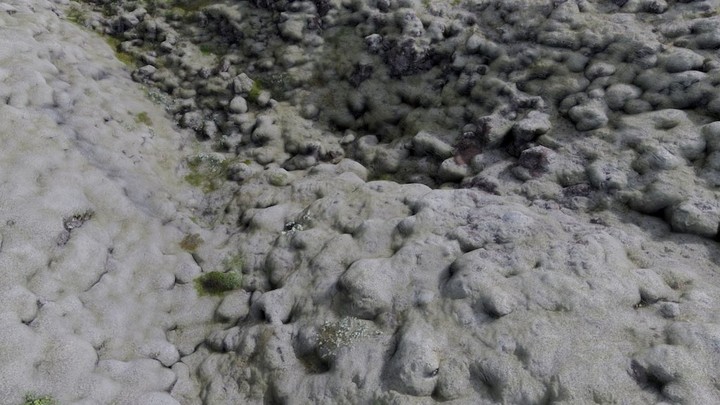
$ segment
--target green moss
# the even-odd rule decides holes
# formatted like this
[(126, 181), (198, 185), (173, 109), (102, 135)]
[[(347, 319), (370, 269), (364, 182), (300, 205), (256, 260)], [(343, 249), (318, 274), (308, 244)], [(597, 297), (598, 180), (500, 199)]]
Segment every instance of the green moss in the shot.
[(152, 126), (152, 122), (147, 112), (141, 112), (136, 115), (135, 119), (136, 123), (141, 123), (149, 127)]
[(202, 174), (195, 172), (194, 172), (185, 176), (185, 180), (191, 185), (195, 187), (200, 187), (203, 183), (205, 178)]
[(38, 396), (34, 394), (25, 394), (25, 400), (24, 405), (57, 405), (57, 402), (50, 396)]
[(85, 26), (87, 20), (87, 16), (86, 12), (77, 6), (73, 5), (69, 9), (66, 15), (67, 19), (72, 22), (81, 26)]
[(282, 172), (277, 172), (269, 175), (269, 183), (274, 186), (279, 187), (286, 186), (289, 182), (289, 178), (287, 174)]
[(224, 159), (212, 154), (198, 154), (188, 159), (187, 162), (190, 173), (184, 177), (189, 184), (202, 189), (205, 193), (217, 190), (226, 178), (230, 165), (236, 160), (232, 159)]
[(236, 271), (222, 272), (214, 271), (205, 274), (195, 279), (195, 283), (196, 289), (199, 295), (220, 295), (226, 292), (240, 288), (242, 284), (242, 277), (240, 273)]
[(199, 234), (188, 234), (181, 240), (180, 245), (181, 248), (186, 251), (191, 252), (195, 251), (204, 241)]
[(242, 269), (244, 262), (243, 258), (241, 254), (237, 254), (226, 257), (223, 263), (224, 266), (227, 270), (239, 273)]
[(132, 55), (126, 52), (120, 50), (120, 46), (121, 42), (120, 40), (114, 37), (110, 36), (105, 36), (106, 43), (107, 42), (115, 53), (116, 58), (122, 62), (126, 65), (133, 67), (136, 63), (136, 58)]
[(263, 89), (259, 82), (257, 80), (253, 82), (253, 85), (248, 95), (248, 100), (252, 102), (256, 102), (259, 96)]
[(181, 9), (186, 12), (191, 13), (201, 10), (203, 8), (213, 4), (216, 1), (212, 0), (175, 0), (173, 3), (173, 7)]
[(199, 44), (199, 49), (203, 55), (221, 55), (227, 52), (226, 51), (223, 46), (217, 43), (211, 42), (206, 43)]
[(169, 2), (165, 0), (145, 0), (145, 7), (149, 14), (152, 15), (157, 15), (159, 11), (168, 7), (169, 6)]

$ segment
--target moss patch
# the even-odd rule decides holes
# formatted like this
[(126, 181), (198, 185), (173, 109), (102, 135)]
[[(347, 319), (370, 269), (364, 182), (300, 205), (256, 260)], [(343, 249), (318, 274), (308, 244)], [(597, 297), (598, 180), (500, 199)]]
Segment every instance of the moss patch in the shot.
[(251, 89), (248, 95), (248, 100), (252, 102), (256, 102), (259, 96), (262, 91), (263, 90), (261, 85), (258, 80), (255, 80)]
[(228, 52), (226, 48), (227, 47), (215, 42), (207, 42), (199, 45), (198, 47), (201, 53), (205, 55), (222, 55)]
[(195, 279), (195, 283), (196, 289), (199, 295), (221, 295), (226, 292), (240, 288), (242, 284), (242, 277), (240, 273), (236, 271), (222, 272), (214, 271), (205, 274)]
[(196, 12), (207, 6), (214, 4), (217, 1), (211, 0), (175, 0), (172, 6), (178, 8), (186, 12), (191, 13)]
[(233, 272), (237, 272), (239, 273), (242, 269), (244, 262), (243, 258), (241, 254), (234, 254), (236, 255), (231, 255), (225, 258), (223, 262), (223, 266), (228, 270)]
[(234, 160), (229, 159), (225, 159), (220, 156), (213, 154), (206, 154), (202, 153), (191, 157), (187, 159), (187, 163), (190, 173), (185, 176), (185, 180), (190, 184), (201, 189), (207, 193), (217, 190), (226, 178), (230, 166)]
[(115, 37), (109, 36), (104, 37), (108, 44), (112, 48), (115, 53), (116, 58), (122, 62), (127, 66), (134, 67), (136, 63), (136, 58), (132, 55), (126, 52), (120, 50), (121, 41)]
[(68, 20), (76, 24), (81, 26), (85, 26), (88, 18), (87, 13), (78, 6), (72, 5), (68, 10), (66, 16)]
[(141, 123), (149, 127), (153, 126), (152, 125), (152, 122), (147, 112), (139, 112), (135, 117), (135, 122), (137, 123)]
[(189, 234), (184, 237), (179, 244), (182, 249), (189, 252), (194, 252), (204, 241), (199, 234)]
[(38, 396), (34, 394), (25, 394), (25, 401), (23, 405), (57, 405), (58, 403), (50, 396)]

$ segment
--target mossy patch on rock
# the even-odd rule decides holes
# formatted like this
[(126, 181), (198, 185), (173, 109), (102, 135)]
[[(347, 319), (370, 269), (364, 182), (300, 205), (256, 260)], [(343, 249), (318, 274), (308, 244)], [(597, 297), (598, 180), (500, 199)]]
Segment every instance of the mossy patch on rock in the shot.
[(147, 112), (141, 112), (137, 114), (136, 113), (135, 119), (136, 123), (141, 123), (149, 127), (153, 126), (152, 125), (152, 121), (149, 116)]
[(225, 258), (223, 262), (224, 267), (229, 271), (236, 272), (241, 272), (244, 262), (243, 258), (241, 254), (234, 254), (236, 255), (231, 255)]
[(115, 53), (116, 58), (128, 66), (134, 66), (136, 63), (136, 58), (132, 55), (128, 53), (121, 50), (120, 47), (121, 41), (115, 37), (109, 36), (103, 36), (108, 44), (112, 48)]
[(180, 245), (181, 248), (186, 251), (191, 252), (195, 251), (204, 241), (199, 234), (188, 234), (181, 240)]
[(225, 159), (221, 155), (201, 153), (187, 159), (187, 163), (190, 173), (185, 176), (185, 180), (192, 185), (200, 188), (206, 193), (214, 191), (218, 189), (227, 176), (229, 166), (233, 163), (233, 159)]
[(263, 89), (258, 80), (254, 81), (251, 89), (249, 93), (248, 94), (248, 100), (252, 102), (256, 102), (257, 101), (259, 96)]
[(81, 26), (85, 26), (88, 18), (87, 14), (81, 7), (73, 5), (68, 10), (66, 14), (66, 18), (70, 21), (76, 24)]
[(57, 401), (50, 396), (38, 396), (34, 394), (25, 394), (25, 400), (24, 405), (57, 405)]
[(242, 284), (242, 276), (238, 271), (223, 272), (215, 271), (204, 274), (196, 279), (195, 282), (196, 289), (199, 295), (220, 295), (226, 292), (240, 288)]

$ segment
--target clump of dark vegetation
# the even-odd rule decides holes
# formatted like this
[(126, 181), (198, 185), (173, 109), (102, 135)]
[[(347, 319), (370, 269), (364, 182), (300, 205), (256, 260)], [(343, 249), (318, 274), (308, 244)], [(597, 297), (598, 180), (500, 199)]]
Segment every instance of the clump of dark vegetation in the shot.
[(240, 273), (236, 271), (222, 272), (214, 271), (205, 274), (199, 277), (194, 281), (199, 295), (221, 295), (226, 292), (240, 288), (242, 284), (242, 278)]
[(57, 401), (50, 396), (40, 396), (33, 394), (29, 393), (25, 395), (25, 401), (23, 405), (58, 405)]
[(182, 239), (180, 243), (180, 247), (184, 250), (188, 252), (194, 252), (204, 241), (199, 234), (188, 234)]

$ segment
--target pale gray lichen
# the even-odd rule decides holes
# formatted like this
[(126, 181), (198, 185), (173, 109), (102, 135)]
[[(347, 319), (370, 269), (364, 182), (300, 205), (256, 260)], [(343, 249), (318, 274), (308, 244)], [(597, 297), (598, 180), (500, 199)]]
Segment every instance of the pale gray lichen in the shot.
[(358, 340), (367, 337), (379, 335), (382, 332), (368, 328), (367, 323), (351, 317), (345, 317), (335, 322), (325, 321), (318, 331), (318, 344), (317, 342), (318, 355), (324, 360), (334, 357), (339, 349), (342, 347), (350, 346)]

